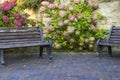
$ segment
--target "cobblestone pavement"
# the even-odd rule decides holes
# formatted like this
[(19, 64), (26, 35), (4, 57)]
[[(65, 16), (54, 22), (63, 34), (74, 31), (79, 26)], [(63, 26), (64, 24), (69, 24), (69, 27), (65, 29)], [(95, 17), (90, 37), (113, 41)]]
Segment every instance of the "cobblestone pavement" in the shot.
[(104, 54), (104, 55), (101, 59), (97, 58), (95, 54), (89, 54), (75, 53), (73, 54), (53, 53), (54, 61), (52, 62), (48, 62), (47, 59), (46, 55), (44, 53), (44, 57), (43, 59), (39, 59), (37, 55), (38, 54), (32, 55), (24, 55), (14, 56), (6, 55), (5, 58), (6, 63), (6, 67), (1, 67), (0, 70), (0, 80), (120, 80), (120, 54), (113, 55), (115, 56), (113, 57), (108, 56), (110, 55)]

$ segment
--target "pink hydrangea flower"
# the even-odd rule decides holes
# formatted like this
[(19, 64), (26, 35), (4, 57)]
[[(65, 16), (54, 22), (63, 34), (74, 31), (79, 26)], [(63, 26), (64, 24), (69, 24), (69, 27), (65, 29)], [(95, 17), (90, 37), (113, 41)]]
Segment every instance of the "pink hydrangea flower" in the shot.
[(87, 22), (91, 23), (92, 21), (92, 19), (87, 19)]
[(94, 30), (95, 28), (94, 24), (93, 26), (92, 24), (89, 29), (90, 30)]
[(43, 34), (47, 34), (48, 32), (47, 28), (46, 30), (45, 28), (43, 31)]
[(74, 3), (80, 3), (82, 1), (80, 0), (74, 0)]
[(4, 22), (7, 23), (9, 22), (9, 20), (8, 16), (4, 16), (3, 19)]
[(80, 19), (82, 18), (82, 13), (78, 13), (80, 14), (77, 14), (77, 18)]
[(76, 41), (72, 38), (71, 37), (70, 42), (74, 42)]
[(8, 5), (10, 3), (8, 1), (4, 1), (3, 4), (4, 5)]
[(14, 2), (10, 2), (9, 5), (12, 9), (15, 5), (15, 3)]
[(69, 33), (73, 33), (75, 29), (73, 26), (68, 26), (67, 29), (68, 34)]
[(16, 2), (16, 0), (9, 0), (9, 2)]
[(64, 9), (64, 5), (62, 4), (57, 7), (60, 9)]
[(46, 39), (47, 35), (45, 32), (43, 35)]
[(11, 2), (5, 1), (1, 4), (1, 7), (0, 7), (2, 11), (3, 12), (7, 12), (15, 6), (15, 2)]
[(68, 1), (73, 2), (75, 0), (70, 0)]
[(61, 47), (62, 46), (58, 43), (54, 43), (54, 45), (56, 49), (60, 49)]
[(55, 5), (51, 3), (51, 4), (48, 5), (49, 10), (50, 9), (54, 9), (55, 7)]
[(4, 7), (3, 10), (5, 12), (9, 11), (11, 8), (11, 7), (12, 6), (8, 5)]
[(85, 40), (85, 43), (88, 43), (89, 41), (89, 39), (87, 37)]
[(76, 20), (75, 19), (75, 17), (76, 16), (73, 15), (69, 16), (69, 20), (72, 21)]
[(18, 12), (14, 12), (14, 14), (13, 14), (16, 19), (19, 19), (20, 17), (20, 13)]
[(74, 10), (74, 7), (70, 6), (69, 5), (69, 10), (72, 11)]
[(44, 13), (44, 17), (50, 17), (50, 15), (46, 13)]
[(65, 24), (69, 24), (69, 20), (64, 20), (64, 24), (67, 25)]
[(66, 36), (68, 36), (69, 35), (67, 31), (64, 31), (63, 35)]
[(19, 20), (21, 23), (25, 22), (25, 18), (24, 18), (21, 16)]
[(55, 28), (51, 25), (47, 23), (46, 22), (44, 30), (45, 29), (46, 30), (53, 31), (54, 29)]
[(99, 19), (98, 18), (97, 15), (92, 15), (92, 19), (95, 20)]
[(63, 26), (63, 21), (58, 21), (58, 25), (60, 26)]
[(41, 11), (39, 12), (43, 12), (47, 9), (45, 8), (47, 7), (41, 6), (39, 10)]
[(14, 21), (15, 27), (21, 27), (22, 25), (21, 21), (20, 20), (16, 20)]
[(54, 31), (54, 27), (51, 25), (49, 25), (49, 29), (50, 31)]
[(77, 35), (80, 35), (80, 31), (76, 30), (78, 31), (75, 31), (76, 36)]
[(98, 4), (96, 3), (95, 2), (92, 6), (94, 7), (92, 8), (96, 8), (94, 9), (98, 8)]
[(43, 1), (40, 3), (44, 6), (48, 6), (50, 3), (47, 1)]
[(60, 17), (65, 17), (67, 14), (68, 13), (64, 10), (60, 10), (59, 13)]
[(94, 11), (90, 14), (95, 15), (95, 11)]

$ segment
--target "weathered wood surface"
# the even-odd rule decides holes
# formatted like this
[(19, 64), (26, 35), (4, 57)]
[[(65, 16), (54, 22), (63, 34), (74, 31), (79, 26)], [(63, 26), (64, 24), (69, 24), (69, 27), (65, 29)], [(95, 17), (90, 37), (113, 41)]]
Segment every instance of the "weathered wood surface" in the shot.
[(47, 52), (49, 60), (53, 59), (52, 58), (51, 53), (52, 45), (52, 41), (50, 40), (44, 40), (41, 27), (31, 27), (17, 28), (13, 29), (13, 28), (0, 27), (0, 64), (3, 65), (4, 65), (4, 60), (3, 53), (4, 49), (12, 48), (23, 47), (38, 46), (40, 47), (40, 51), (39, 56), (42, 57), (43, 49), (43, 47), (46, 47), (47, 48)]
[(31, 27), (29, 28), (24, 28), (10, 29), (6, 28), (8, 29), (4, 28), (3, 27), (0, 31), (0, 49), (8, 48), (21, 47), (30, 46), (41, 45), (46, 46), (44, 45), (49, 45), (49, 43), (47, 42), (43, 42), (42, 39), (42, 35), (38, 28), (36, 27)]

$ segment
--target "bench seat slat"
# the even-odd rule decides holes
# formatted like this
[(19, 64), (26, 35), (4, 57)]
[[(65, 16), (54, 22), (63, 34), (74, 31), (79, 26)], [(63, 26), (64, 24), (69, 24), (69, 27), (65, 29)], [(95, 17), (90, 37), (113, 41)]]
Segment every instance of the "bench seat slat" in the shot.
[(40, 41), (40, 38), (33, 38), (29, 39), (15, 39), (9, 40), (11, 39), (7, 40), (0, 40), (0, 43), (9, 42), (15, 42), (24, 41), (22, 42), (27, 41)]
[(114, 43), (106, 41), (102, 41), (98, 43), (100, 44), (98, 45), (100, 45), (104, 46), (102, 45), (107, 46), (120, 46), (120, 43), (115, 43), (114, 41)]
[(120, 33), (112, 33), (111, 36), (120, 36)]
[(117, 39), (113, 38), (108, 41), (114, 41), (112, 42), (116, 41), (120, 41), (120, 39)]
[(18, 35), (14, 36), (6, 36), (0, 37), (0, 40), (13, 39), (13, 40), (16, 39), (25, 39), (36, 38), (40, 38), (40, 35), (29, 35), (25, 36), (27, 35), (17, 36)]
[(14, 36), (27, 35), (36, 35), (40, 33), (38, 32), (34, 31), (36, 32), (29, 32), (23, 33), (19, 32), (17, 33), (11, 32), (13, 33), (0, 33), (0, 37), (5, 36)]
[(116, 30), (120, 30), (120, 27), (119, 26), (115, 26), (114, 28), (113, 26), (113, 30), (118, 29)]
[(42, 42), (39, 40), (27, 40), (25, 41), (15, 41), (3, 42), (0, 41), (0, 46), (2, 44), (15, 43), (25, 43), (29, 42), (27, 43), (32, 42)]
[(120, 31), (120, 30), (115, 29), (117, 30), (112, 30), (113, 33), (119, 33)]
[(29, 42), (27, 43), (13, 43), (9, 44), (11, 43), (7, 44), (1, 45), (0, 46), (1, 49), (12, 48), (19, 47), (23, 47), (36, 46), (48, 46), (50, 44), (48, 43), (47, 43), (43, 42), (45, 43), (41, 42), (42, 43), (38, 42), (40, 43), (36, 42), (32, 43), (34, 42), (31, 43)]
[(120, 36), (111, 36), (110, 39), (120, 39)]

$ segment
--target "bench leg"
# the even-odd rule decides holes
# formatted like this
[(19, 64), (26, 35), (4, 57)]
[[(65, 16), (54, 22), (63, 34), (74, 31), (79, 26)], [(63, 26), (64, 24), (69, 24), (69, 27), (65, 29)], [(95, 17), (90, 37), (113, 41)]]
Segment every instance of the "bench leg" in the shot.
[(112, 58), (113, 54), (112, 56), (112, 50), (111, 46), (106, 47), (108, 48), (108, 52)]
[(4, 55), (2, 54), (4, 54), (3, 50), (0, 50), (0, 64), (2, 65), (6, 64), (4, 62)]
[(48, 46), (47, 47), (47, 52), (49, 60), (52, 60), (51, 49), (52, 51), (52, 41), (50, 40), (47, 41), (51, 44)]
[(43, 57), (43, 47), (41, 45), (40, 48), (39, 57)]
[(97, 57), (101, 56), (102, 50), (103, 50), (103, 46), (99, 45), (97, 45), (97, 48), (98, 52)]

